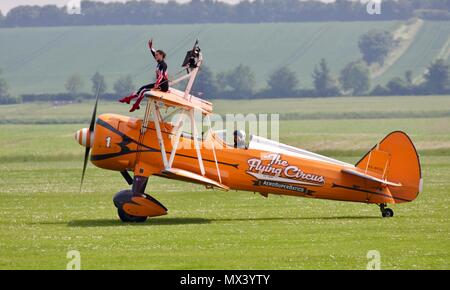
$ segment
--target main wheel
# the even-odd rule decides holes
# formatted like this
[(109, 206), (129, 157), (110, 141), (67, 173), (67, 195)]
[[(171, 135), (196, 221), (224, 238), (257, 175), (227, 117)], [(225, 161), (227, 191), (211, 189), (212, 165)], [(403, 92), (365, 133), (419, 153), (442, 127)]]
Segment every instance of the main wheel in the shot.
[(392, 217), (394, 216), (394, 212), (393, 210), (389, 208), (385, 208), (382, 213), (382, 216), (388, 218), (388, 217)]
[(122, 222), (129, 223), (142, 223), (146, 221), (147, 219), (147, 217), (145, 216), (143, 217), (130, 215), (125, 212), (122, 208), (118, 208), (118, 215)]

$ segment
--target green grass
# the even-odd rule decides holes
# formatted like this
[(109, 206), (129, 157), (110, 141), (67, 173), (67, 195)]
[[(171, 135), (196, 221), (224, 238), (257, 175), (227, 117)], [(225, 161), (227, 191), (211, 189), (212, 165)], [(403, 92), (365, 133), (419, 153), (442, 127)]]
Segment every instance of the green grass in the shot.
[[(379, 250), (383, 269), (450, 269), (449, 203), (450, 181), (450, 117), (427, 117), (419, 118), (281, 120), (281, 141), (324, 153), (348, 162), (355, 162), (360, 155), (391, 130), (402, 129), (410, 134), (420, 153), (425, 184), (424, 191), (413, 203), (391, 206), (395, 211), (394, 219), (382, 219), (376, 206), (362, 204), (272, 196), (266, 199), (254, 193), (210, 191), (200, 186), (151, 177), (148, 192), (169, 208), (169, 216), (152, 219), (141, 225), (126, 225), (119, 222), (112, 201), (113, 194), (128, 187), (118, 173), (89, 166), (83, 193), (78, 192), (82, 163), (83, 149), (73, 140), (73, 132), (87, 124), (30, 124), (0, 125), (0, 269), (65, 269), (68, 260), (66, 256), (68, 250), (78, 250), (81, 254), (81, 267), (85, 269), (365, 269), (368, 261), (366, 255), (369, 250)], [(236, 108), (243, 112), (310, 112), (339, 114), (344, 111), (351, 114), (358, 110), (381, 111), (383, 107), (393, 111), (421, 111), (427, 114), (440, 109), (438, 103), (446, 100), (431, 97), (425, 105), (416, 98), (393, 98), (391, 102), (377, 102), (372, 98), (362, 98), (357, 101), (353, 99), (302, 100), (300, 106), (287, 105), (281, 102), (271, 103), (267, 101), (237, 102), (216, 102), (217, 111), (224, 113)], [(26, 118), (83, 118), (90, 113), (90, 104), (61, 107), (66, 113), (52, 113), (51, 108), (39, 103)], [(0, 107), (0, 116), (12, 116), (33, 107)], [(123, 105), (107, 103), (100, 106), (101, 110), (121, 111)], [(356, 103), (354, 108), (339, 106), (340, 102)]]
[(255, 269), (364, 269), (367, 263), (366, 254), (369, 250), (380, 250), (383, 269), (449, 269), (449, 199), (450, 157), (427, 157), (423, 159), (426, 185), (424, 193), (413, 203), (393, 207), (397, 217), (388, 220), (382, 219), (376, 206), (275, 196), (265, 199), (258, 195), (242, 192), (212, 192), (198, 186), (152, 178), (150, 192), (169, 208), (169, 216), (153, 219), (142, 225), (125, 225), (118, 222), (112, 200), (113, 193), (126, 187), (118, 174), (91, 168), (87, 171), (88, 177), (83, 193), (77, 193), (81, 162), (2, 163), (0, 183), (2, 190), (0, 196), (0, 269), (64, 269), (67, 262), (66, 254), (69, 249), (81, 251), (83, 269)]

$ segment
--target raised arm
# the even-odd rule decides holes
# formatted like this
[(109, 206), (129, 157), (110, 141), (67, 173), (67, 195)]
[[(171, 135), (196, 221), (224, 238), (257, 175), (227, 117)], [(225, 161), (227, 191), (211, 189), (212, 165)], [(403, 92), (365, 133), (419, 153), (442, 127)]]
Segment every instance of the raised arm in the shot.
[(153, 43), (151, 38), (148, 43), (149, 48), (154, 58), (156, 59), (156, 54), (155, 56), (156, 52), (156, 51), (153, 47)]

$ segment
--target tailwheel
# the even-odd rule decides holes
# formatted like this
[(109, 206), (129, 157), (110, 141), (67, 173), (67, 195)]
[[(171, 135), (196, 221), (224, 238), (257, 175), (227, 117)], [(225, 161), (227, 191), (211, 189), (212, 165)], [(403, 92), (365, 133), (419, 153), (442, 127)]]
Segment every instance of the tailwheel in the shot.
[(394, 215), (394, 211), (392, 209), (388, 208), (386, 208), (386, 204), (380, 204), (379, 207), (380, 205), (380, 210), (382, 214), (382, 217), (386, 218), (393, 217)]
[(392, 209), (388, 208), (386, 208), (382, 214), (383, 217), (393, 217), (394, 215), (394, 211)]
[(121, 208), (118, 208), (118, 215), (121, 221), (127, 223), (142, 223), (146, 221), (147, 220), (147, 216), (134, 216), (127, 213)]

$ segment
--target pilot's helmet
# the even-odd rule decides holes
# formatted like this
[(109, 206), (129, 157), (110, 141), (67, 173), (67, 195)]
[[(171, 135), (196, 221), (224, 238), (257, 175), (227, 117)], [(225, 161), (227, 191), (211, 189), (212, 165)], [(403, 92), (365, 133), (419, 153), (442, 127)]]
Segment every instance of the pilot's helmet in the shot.
[(234, 132), (234, 137), (235, 147), (238, 148), (243, 148), (245, 147), (246, 139), (246, 135), (244, 131), (242, 130), (237, 130), (235, 131)]

